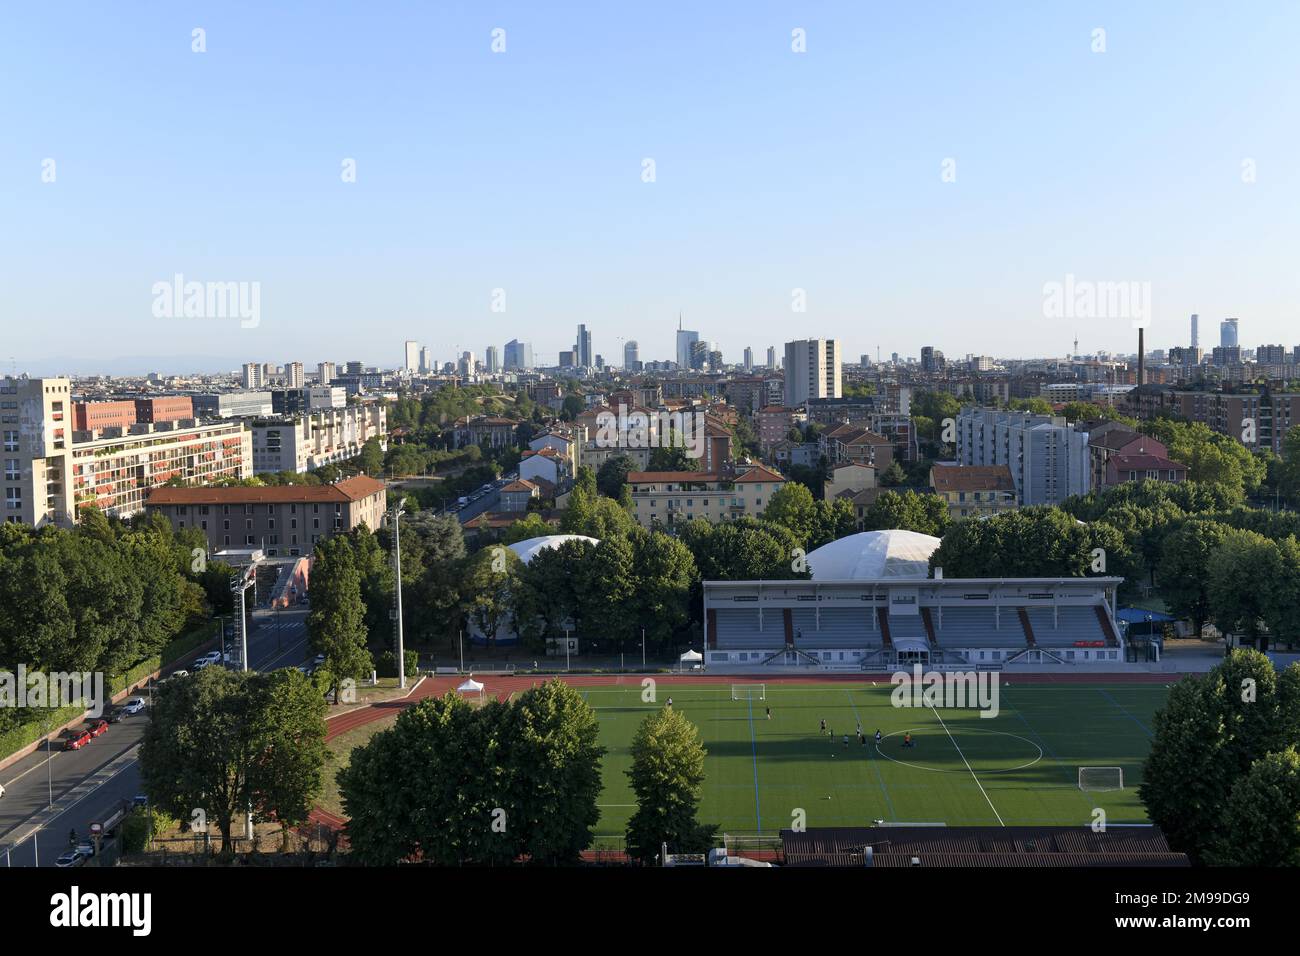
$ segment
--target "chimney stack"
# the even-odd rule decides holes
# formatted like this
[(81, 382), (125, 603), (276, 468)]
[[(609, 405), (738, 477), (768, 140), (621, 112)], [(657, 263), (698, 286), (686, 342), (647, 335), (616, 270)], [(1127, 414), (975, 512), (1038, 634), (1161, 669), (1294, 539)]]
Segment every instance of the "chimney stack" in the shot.
[(1137, 384), (1140, 387), (1144, 382), (1144, 328), (1139, 327), (1138, 353)]

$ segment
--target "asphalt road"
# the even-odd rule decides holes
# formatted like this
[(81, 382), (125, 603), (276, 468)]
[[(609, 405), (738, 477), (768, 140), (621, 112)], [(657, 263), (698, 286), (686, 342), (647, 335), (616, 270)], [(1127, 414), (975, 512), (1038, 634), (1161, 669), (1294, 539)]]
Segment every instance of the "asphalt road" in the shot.
[[(0, 799), (0, 866), (53, 866), (56, 858), (68, 848), (70, 830), (75, 829), (80, 838), (89, 834), (90, 823), (102, 821), (115, 809), (141, 792), (139, 764), (136, 755), (148, 716), (147, 710), (110, 726), (109, 731), (79, 751), (41, 750), (0, 772), (6, 795)], [(306, 609), (298, 608), (277, 613), (261, 609), (254, 611), (254, 627), (249, 634), (249, 657), (254, 669), (268, 670), (305, 663), (313, 656), (307, 644)]]

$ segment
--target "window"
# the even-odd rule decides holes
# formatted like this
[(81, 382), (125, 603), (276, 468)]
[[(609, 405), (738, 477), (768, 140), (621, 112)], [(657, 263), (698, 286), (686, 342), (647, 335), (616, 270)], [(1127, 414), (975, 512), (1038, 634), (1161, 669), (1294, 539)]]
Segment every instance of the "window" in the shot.
[(223, 530), (229, 531), (230, 527), (230, 521), (227, 519), (223, 521)]

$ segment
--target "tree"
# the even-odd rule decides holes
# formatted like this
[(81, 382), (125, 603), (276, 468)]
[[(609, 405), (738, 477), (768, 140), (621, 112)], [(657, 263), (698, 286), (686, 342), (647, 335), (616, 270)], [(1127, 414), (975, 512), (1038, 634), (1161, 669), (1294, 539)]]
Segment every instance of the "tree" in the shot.
[(781, 525), (792, 531), (802, 546), (806, 547), (817, 520), (817, 508), (812, 494), (808, 488), (799, 483), (787, 482), (770, 496), (763, 513), (763, 520), (769, 522)]
[(589, 844), (599, 814), (600, 760), (605, 750), (597, 744), (596, 714), (574, 689), (556, 681), (526, 691), (510, 704), (494, 701), (478, 708), (453, 694), (420, 702), (402, 711), (394, 725), (352, 752), (350, 765), (337, 774), (354, 854), (363, 864), (390, 865), (407, 859), (435, 865), (504, 865), (524, 856), (534, 862), (553, 864), (574, 863)]
[(569, 505), (561, 519), (560, 526), (561, 533), (584, 535), (602, 540), (614, 536), (626, 536), (637, 523), (620, 503), (609, 498), (591, 493), (580, 487), (575, 487), (570, 496)]
[(1267, 754), (1253, 763), (1248, 773), (1233, 785), (1221, 814), (1231, 823), (1228, 830), (1205, 848), (1205, 861), (1211, 866), (1300, 867), (1300, 756), (1293, 745), (1282, 751)]
[(1266, 627), (1278, 599), (1277, 590), (1281, 583), (1283, 572), (1282, 554), (1277, 544), (1254, 532), (1234, 529), (1224, 534), (1217, 549), (1209, 559), (1207, 569), (1209, 584), (1207, 592), (1211, 617), (1219, 629), (1226, 632), (1238, 632), (1253, 640), (1259, 637)]
[(1145, 764), (1139, 794), (1152, 821), (1167, 835), (1171, 846), (1199, 860), (1206, 849), (1231, 836), (1234, 823), (1222, 810), (1234, 784), (1246, 776), (1256, 759), (1300, 743), (1300, 666), (1293, 665), (1279, 675), (1268, 657), (1256, 651), (1238, 649), (1205, 675), (1189, 675), (1174, 684), (1163, 708), (1156, 713), (1152, 746)]
[(664, 533), (637, 528), (629, 539), (632, 545), (634, 583), (631, 596), (624, 609), (630, 620), (645, 630), (648, 645), (661, 648), (668, 644), (674, 634), (688, 624), (692, 586), (699, 577), (691, 551), (683, 542)]
[(484, 637), (489, 647), (494, 646), (499, 629), (510, 617), (513, 605), (513, 593), (518, 587), (522, 561), (512, 550), (502, 545), (493, 545), (479, 551), (468, 560), (461, 575), (461, 591), (462, 609)]
[(1198, 636), (1211, 613), (1209, 592), (1210, 584), (1210, 560), (1223, 544), (1225, 536), (1232, 530), (1219, 522), (1193, 518), (1166, 537), (1156, 572), (1156, 579), (1169, 612), (1177, 616), (1189, 618), (1193, 623), (1195, 632)]
[(626, 484), (628, 474), (635, 469), (635, 462), (628, 455), (618, 455), (610, 458), (600, 466), (596, 476), (597, 487), (601, 495), (617, 500)]
[(523, 692), (509, 710), (505, 722), (509, 757), (508, 780), (509, 826), (522, 829), (520, 851), (533, 862), (551, 865), (578, 864), (581, 852), (591, 844), (600, 813), (597, 803), (602, 787), (600, 764), (606, 749), (598, 744), (599, 728), (596, 714), (576, 689), (557, 679)]
[(367, 647), (366, 609), (362, 599), (362, 580), (352, 548), (346, 536), (334, 536), (316, 544), (311, 583), (312, 603), (307, 619), (307, 628), (312, 648), (326, 657), (324, 669), (328, 676), (330, 689), (337, 700), (342, 681), (346, 679), (358, 680), (373, 670), (373, 660)]
[(704, 759), (706, 755), (698, 730), (685, 716), (667, 706), (646, 717), (641, 723), (631, 745), (632, 767), (627, 772), (638, 807), (627, 826), (626, 844), (629, 857), (647, 864), (653, 862), (665, 842), (673, 853), (704, 853), (710, 848), (717, 826), (698, 823), (696, 817), (699, 797), (704, 778)]
[(251, 805), (256, 816), (273, 816), (288, 826), (303, 820), (321, 790), (321, 770), (326, 760), (324, 702), (312, 681), (295, 669), (261, 673), (209, 668), (184, 680), (164, 685), (156, 696), (141, 748), (141, 771), (146, 792), (155, 806), (182, 821), (192, 821), (196, 810), (220, 831), (222, 853), (232, 852), (231, 833), (234, 819)]
[(942, 536), (951, 523), (947, 505), (944, 500), (935, 495), (908, 490), (900, 491), (887, 490), (881, 493), (863, 513), (863, 530), (880, 530), (901, 529), (934, 536)]
[(816, 514), (813, 529), (807, 544), (808, 549), (812, 550), (834, 540), (855, 533), (857, 529), (857, 519), (851, 502), (846, 498), (839, 498), (832, 501), (820, 500), (816, 502)]
[(357, 467), (367, 475), (378, 476), (383, 475), (384, 453), (379, 437), (371, 437), (363, 445), (357, 459)]

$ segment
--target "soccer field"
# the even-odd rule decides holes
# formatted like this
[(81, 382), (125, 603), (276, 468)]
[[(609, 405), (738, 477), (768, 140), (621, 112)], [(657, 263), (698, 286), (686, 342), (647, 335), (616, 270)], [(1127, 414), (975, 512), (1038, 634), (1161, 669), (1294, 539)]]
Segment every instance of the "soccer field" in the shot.
[[(864, 683), (766, 684), (766, 700), (731, 700), (731, 683), (659, 686), (657, 704), (642, 703), (640, 687), (590, 687), (582, 690), (600, 720), (600, 741), (607, 749), (596, 846), (613, 847), (636, 807), (625, 771), (630, 767), (629, 746), (640, 721), (668, 698), (700, 729), (707, 752), (700, 820), (720, 824), (720, 833), (773, 835), (792, 824), (799, 809), (806, 813), (806, 827), (869, 826), (875, 821), (961, 825), (1089, 825), (1095, 808), (1105, 809), (1108, 824), (1147, 823), (1137, 792), (1156, 712), (1168, 692), (1164, 684), (1038, 684), (1013, 681), (1001, 685), (998, 717), (981, 719), (977, 710), (893, 707), (890, 686)], [(1077, 787), (1079, 766), (1117, 766), (1123, 768), (1124, 790), (1086, 793)], [(868, 740), (864, 747), (855, 738), (859, 722)], [(834, 737), (819, 732), (824, 718)], [(878, 747), (873, 740), (877, 728), (885, 736)], [(916, 746), (901, 746), (909, 731)]]

